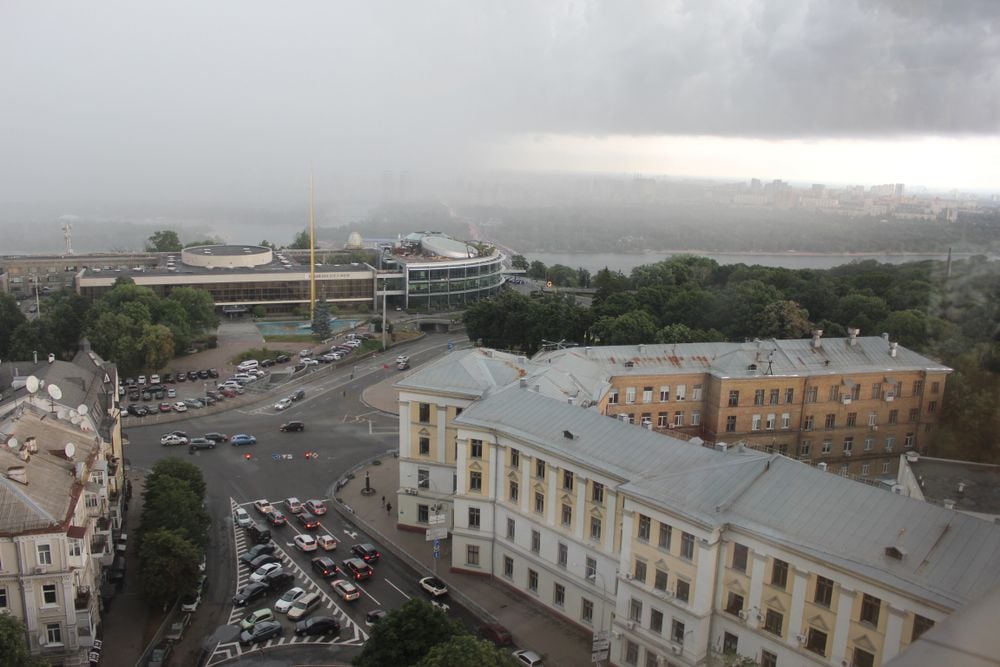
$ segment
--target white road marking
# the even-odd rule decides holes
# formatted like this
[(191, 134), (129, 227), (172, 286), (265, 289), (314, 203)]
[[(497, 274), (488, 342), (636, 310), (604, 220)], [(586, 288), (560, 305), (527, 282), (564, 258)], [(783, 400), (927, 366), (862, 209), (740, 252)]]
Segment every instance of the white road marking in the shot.
[(411, 597), (392, 583), (388, 578), (382, 579), (399, 592), (402, 596), (408, 600), (412, 598)]

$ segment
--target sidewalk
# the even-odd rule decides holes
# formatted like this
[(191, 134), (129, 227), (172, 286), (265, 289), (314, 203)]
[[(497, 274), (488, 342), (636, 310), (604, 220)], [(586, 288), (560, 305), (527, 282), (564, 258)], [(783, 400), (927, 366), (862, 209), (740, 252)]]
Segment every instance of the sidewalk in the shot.
[[(575, 667), (591, 663), (590, 648), (591, 633), (558, 617), (554, 612), (516, 593), (505, 585), (493, 579), (450, 571), (451, 555), (451, 540), (442, 540), (441, 559), (437, 563), (437, 576), (449, 585), (452, 597), (478, 615), (491, 616), (511, 632), (518, 647), (531, 649), (545, 656), (546, 667)], [(348, 518), (362, 526), (387, 549), (405, 558), (420, 571), (430, 574), (435, 566), (430, 542), (425, 541), (424, 533), (398, 530), (395, 515), (389, 515), (381, 505), (381, 496), (394, 500), (399, 486), (398, 459), (392, 455), (380, 459), (380, 465), (368, 465), (354, 472), (355, 477), (335, 495), (354, 513)], [(398, 374), (365, 390), (361, 400), (375, 409), (395, 413), (396, 401), (392, 384), (403, 374)], [(366, 472), (376, 493), (370, 496), (362, 496)], [(345, 511), (338, 502), (332, 504), (339, 511)]]

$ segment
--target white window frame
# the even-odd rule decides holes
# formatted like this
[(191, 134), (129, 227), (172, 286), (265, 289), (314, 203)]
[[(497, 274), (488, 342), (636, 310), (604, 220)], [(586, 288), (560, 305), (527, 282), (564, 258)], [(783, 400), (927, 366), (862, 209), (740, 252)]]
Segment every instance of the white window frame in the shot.
[(52, 646), (59, 646), (63, 645), (62, 634), (62, 627), (60, 623), (50, 623), (45, 626), (47, 645)]
[(47, 566), (52, 565), (52, 552), (51, 545), (47, 543), (43, 543), (41, 544), (36, 544), (37, 563), (41, 566)]
[(643, 403), (651, 403), (653, 399), (653, 391), (652, 387), (643, 389)]
[(635, 404), (636, 400), (636, 387), (626, 387), (625, 392), (625, 404), (630, 405)]
[(701, 417), (700, 410), (693, 410), (691, 416), (691, 425), (700, 425)]
[(788, 430), (790, 427), (790, 413), (782, 413), (781, 418), (781, 430)]
[(765, 429), (769, 431), (775, 430), (775, 426), (776, 416), (773, 412), (767, 415), (765, 425)]
[(670, 385), (664, 385), (659, 387), (660, 402), (668, 402), (670, 399)]
[(751, 427), (750, 431), (760, 431), (762, 416), (759, 414), (753, 414), (752, 417)]
[(675, 386), (675, 400), (680, 401), (686, 401), (686, 384), (680, 384)]

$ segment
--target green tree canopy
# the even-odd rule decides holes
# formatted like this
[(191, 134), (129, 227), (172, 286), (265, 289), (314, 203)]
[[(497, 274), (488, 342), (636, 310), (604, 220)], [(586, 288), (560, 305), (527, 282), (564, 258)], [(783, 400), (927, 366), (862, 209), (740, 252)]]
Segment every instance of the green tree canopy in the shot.
[(183, 481), (199, 500), (204, 500), (206, 489), (206, 483), (199, 467), (179, 457), (172, 456), (161, 459), (154, 464), (151, 471), (146, 480), (147, 484), (156, 484), (157, 480), (168, 477)]
[(308, 249), (311, 247), (309, 230), (305, 229), (297, 234), (292, 242), (288, 247), (292, 249)]
[(14, 296), (4, 293), (0, 297), (0, 358), (5, 359), (12, 358), (10, 353), (14, 339), (14, 333), (20, 325), (27, 321)]
[(351, 663), (357, 667), (375, 667), (417, 665), (435, 646), (447, 642), (454, 636), (466, 634), (462, 626), (422, 599), (415, 598), (408, 601), (401, 607), (391, 612), (380, 622), (373, 626), (369, 640)]
[(180, 287), (172, 290), (166, 300), (178, 303), (183, 309), (194, 332), (201, 333), (206, 330), (215, 328), (219, 323), (219, 319), (215, 312), (215, 305), (211, 296), (206, 290), (189, 287)]
[(5, 667), (42, 667), (49, 664), (48, 662), (31, 656), (27, 640), (26, 628), (22, 620), (12, 614), (2, 613), (0, 617), (0, 656)]
[(529, 267), (529, 263), (525, 256), (518, 254), (514, 254), (511, 258), (511, 264), (512, 268), (519, 270), (527, 270)]
[(331, 335), (330, 318), (330, 313), (329, 308), (325, 302), (318, 302), (314, 308), (314, 314), (311, 326), (314, 337), (320, 340), (326, 339)]
[(516, 663), (508, 651), (493, 646), (490, 642), (467, 635), (456, 635), (445, 642), (434, 647), (417, 663), (416, 667), (515, 667)]
[(145, 487), (140, 540), (144, 546), (147, 535), (162, 528), (175, 531), (190, 543), (202, 548), (207, 540), (208, 515), (203, 506), (202, 501), (185, 481), (177, 478), (166, 476), (148, 481)]
[(793, 339), (807, 336), (812, 328), (807, 311), (794, 301), (783, 300), (772, 302), (766, 305), (757, 320), (755, 335), (762, 338)]
[(202, 552), (198, 547), (185, 537), (181, 531), (164, 528), (159, 528), (144, 534), (139, 552), (141, 567), (140, 579), (143, 597), (152, 605), (163, 605), (173, 601), (181, 591), (191, 590), (197, 585), (198, 567)]
[(169, 230), (161, 230), (155, 232), (148, 238), (145, 249), (149, 252), (178, 252), (182, 250), (182, 245), (176, 232)]
[(532, 261), (527, 270), (528, 277), (538, 280), (543, 280), (546, 278), (547, 270), (546, 265), (539, 261)]

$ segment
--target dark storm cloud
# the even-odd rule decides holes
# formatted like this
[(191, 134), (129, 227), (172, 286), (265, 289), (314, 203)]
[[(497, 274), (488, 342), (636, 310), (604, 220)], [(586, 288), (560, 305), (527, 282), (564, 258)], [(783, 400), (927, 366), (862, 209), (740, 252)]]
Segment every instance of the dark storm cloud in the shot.
[(476, 166), (477, 143), (525, 133), (593, 135), (696, 134), (753, 137), (818, 137), (996, 133), (1000, 122), (1000, 2), (835, 0), (590, 2), (581, 1), (295, 2), (174, 0), (143, 3), (96, 0), (88, 3), (7, 2), (0, 8), (0, 201), (55, 192), (101, 197), (126, 195), (261, 197), (293, 188), (299, 198), (309, 162), (343, 189), (360, 173), (384, 169), (457, 170)]

